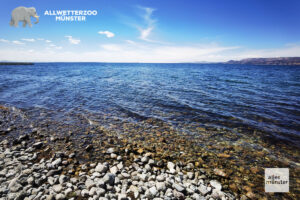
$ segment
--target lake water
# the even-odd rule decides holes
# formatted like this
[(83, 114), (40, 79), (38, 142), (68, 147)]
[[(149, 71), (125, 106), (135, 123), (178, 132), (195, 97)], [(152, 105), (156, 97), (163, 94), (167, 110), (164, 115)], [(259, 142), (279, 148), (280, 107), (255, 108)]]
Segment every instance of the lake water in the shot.
[[(67, 63), (38, 63), (31, 66), (0, 66), (0, 104), (34, 111), (35, 110), (46, 109), (58, 112), (50, 117), (62, 118), (68, 114), (81, 114), (91, 123), (101, 120), (99, 116), (105, 115), (114, 120), (138, 122), (150, 118), (162, 120), (182, 129), (187, 126), (192, 125), (214, 129), (243, 130), (251, 136), (251, 132), (258, 131), (273, 138), (288, 142), (299, 147), (300, 143), (300, 66), (262, 66), (240, 65), (206, 64), (153, 64)], [(68, 117), (63, 120), (72, 123), (72, 119)], [(187, 129), (189, 133), (193, 135), (193, 131)]]

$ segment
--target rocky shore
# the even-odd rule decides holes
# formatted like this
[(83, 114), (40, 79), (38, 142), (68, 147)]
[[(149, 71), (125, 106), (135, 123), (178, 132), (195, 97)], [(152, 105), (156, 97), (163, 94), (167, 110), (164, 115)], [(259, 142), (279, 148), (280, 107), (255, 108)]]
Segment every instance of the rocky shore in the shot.
[[(297, 189), (299, 169), (297, 161), (298, 152), (283, 144), (276, 144), (281, 151), (275, 152), (275, 146), (270, 146), (257, 136), (252, 144), (256, 143), (255, 148), (245, 144), (249, 137), (235, 134), (222, 130), (215, 131), (198, 127), (191, 127), (198, 131), (198, 135), (191, 135), (179, 132), (171, 126), (161, 121), (150, 119), (146, 119), (138, 123), (122, 123), (106, 121), (104, 116), (100, 125), (81, 115), (71, 115), (72, 123), (62, 120), (52, 120), (60, 112), (40, 109), (36, 110), (21, 110), (14, 107), (0, 106), (0, 200), (15, 199), (176, 199), (238, 199), (242, 200), (253, 199), (297, 199)], [(264, 167), (290, 167), (290, 193), (264, 193)], [(289, 155), (292, 160), (282, 159), (283, 155)], [(238, 142), (232, 143), (232, 138)], [(102, 124), (109, 124), (106, 128)]]
[[(30, 145), (28, 135), (24, 135), (13, 141), (14, 145), (10, 146), (9, 141), (5, 140), (0, 143), (0, 200), (19, 200), (23, 199), (28, 200), (42, 200), (83, 199), (97, 200), (114, 199), (122, 200), (129, 199), (190, 199), (201, 200), (207, 199), (211, 200), (216, 199), (235, 199), (234, 195), (222, 191), (222, 185), (218, 180), (208, 180), (204, 171), (194, 169), (193, 164), (183, 165), (179, 163), (167, 162), (165, 168), (161, 161), (152, 159), (153, 157), (152, 153), (148, 152), (135, 156), (134, 162), (128, 166), (124, 165), (122, 154), (116, 152), (114, 148), (108, 148), (106, 153), (111, 159), (106, 162), (98, 162), (86, 164), (79, 164), (74, 153), (68, 154), (64, 152), (56, 152), (51, 155), (42, 155), (42, 152), (47, 152), (50, 150), (45, 141), (36, 142)], [(125, 149), (124, 154), (128, 153)]]

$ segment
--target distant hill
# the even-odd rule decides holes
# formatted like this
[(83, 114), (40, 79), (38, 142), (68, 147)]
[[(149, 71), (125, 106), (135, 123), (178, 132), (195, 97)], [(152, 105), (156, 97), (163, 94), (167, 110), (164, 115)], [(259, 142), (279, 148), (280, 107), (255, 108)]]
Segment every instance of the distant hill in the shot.
[(276, 58), (250, 58), (239, 60), (240, 61), (231, 60), (227, 62), (225, 63), (227, 64), (244, 64), (261, 65), (300, 65), (300, 57), (280, 57)]

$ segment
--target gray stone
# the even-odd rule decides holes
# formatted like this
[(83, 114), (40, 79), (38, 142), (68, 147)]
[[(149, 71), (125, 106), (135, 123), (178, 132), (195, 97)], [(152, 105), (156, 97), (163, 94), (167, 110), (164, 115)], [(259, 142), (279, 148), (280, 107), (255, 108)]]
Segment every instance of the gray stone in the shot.
[(59, 183), (61, 184), (65, 183), (68, 179), (67, 176), (63, 175), (62, 174), (59, 178)]
[(141, 160), (141, 162), (146, 163), (149, 161), (149, 157), (144, 156)]
[(9, 189), (11, 193), (12, 192), (13, 193), (18, 191), (22, 189), (23, 188), (22, 185), (21, 185), (15, 181), (15, 182), (9, 185)]
[(166, 190), (166, 184), (163, 182), (156, 182), (156, 187), (158, 191), (160, 191), (165, 192)]
[(199, 187), (198, 188), (198, 189), (202, 195), (205, 195), (209, 192), (206, 186), (202, 184), (201, 183)]
[(36, 142), (38, 143), (34, 143), (32, 146), (37, 149), (40, 149), (43, 145), (43, 143), (41, 142)]
[(211, 180), (210, 183), (210, 185), (214, 188), (218, 190), (221, 190), (222, 189), (222, 185), (217, 181), (215, 180)]
[(127, 179), (130, 178), (130, 174), (124, 172), (120, 174), (122, 175), (122, 176)]
[(149, 190), (152, 196), (155, 197), (156, 196), (158, 192), (155, 186), (152, 186)]
[(51, 177), (47, 177), (49, 178), (47, 179), (49, 184), (52, 185), (56, 184), (57, 180), (57, 178), (54, 178), (50, 176)]
[(173, 194), (176, 199), (185, 199), (185, 198), (184, 194), (176, 190), (173, 190)]
[(53, 190), (57, 193), (60, 193), (62, 190), (62, 185), (58, 184), (53, 186)]
[(97, 191), (96, 193), (97, 189), (96, 187), (92, 187), (89, 192), (89, 196), (93, 196), (97, 194)]
[(171, 162), (170, 162), (167, 163), (167, 168), (171, 171), (173, 168), (174, 170), (175, 164)]
[(67, 188), (64, 192), (64, 193), (67, 197), (70, 193), (72, 193), (73, 190), (71, 188)]
[(34, 177), (30, 176), (27, 180), (27, 183), (31, 185), (34, 184)]
[(50, 170), (47, 174), (46, 176), (48, 177), (51, 176), (55, 175), (60, 173), (60, 170), (56, 170), (58, 169), (54, 170)]
[(148, 180), (148, 175), (146, 174), (139, 174), (139, 176), (140, 180), (144, 182)]
[(46, 200), (54, 200), (55, 199), (53, 194), (50, 194), (46, 196)]
[(100, 173), (104, 173), (108, 170), (108, 166), (104, 164), (98, 163), (98, 164), (95, 169), (95, 171)]
[(108, 154), (114, 153), (115, 151), (115, 149), (113, 148), (109, 148), (107, 151)]
[(26, 192), (22, 190), (21, 192), (20, 190), (20, 192), (16, 194), (16, 196), (14, 200), (23, 200), (26, 196)]
[(173, 183), (173, 188), (175, 189), (179, 192), (183, 192), (185, 190), (184, 186), (180, 185), (176, 183)]
[(125, 195), (127, 194), (118, 194), (118, 200), (128, 200), (127, 196)]
[(97, 188), (96, 192), (97, 194), (97, 195), (101, 196), (105, 194), (106, 192), (106, 190), (102, 188)]
[(120, 157), (119, 155), (117, 158), (117, 161), (121, 161), (122, 159), (121, 155)]
[(156, 178), (156, 180), (161, 182), (164, 181), (165, 181), (165, 177), (162, 175), (158, 175)]
[(81, 192), (81, 196), (84, 197), (88, 197), (89, 195), (89, 191), (87, 189), (83, 189)]
[(115, 180), (115, 174), (107, 173), (103, 178), (104, 183), (107, 184), (113, 185)]
[(187, 176), (189, 179), (193, 179), (195, 175), (193, 172), (187, 172)]
[(59, 158), (57, 159), (51, 163), (54, 167), (56, 167), (60, 165), (62, 161), (62, 160), (63, 159)]
[(85, 187), (86, 185), (87, 189), (89, 189), (95, 186), (96, 185), (94, 181), (90, 179), (87, 179), (85, 182)]
[(132, 185), (131, 185), (129, 189), (132, 193), (133, 192), (135, 198), (138, 198), (139, 194), (139, 190), (136, 186)]
[(113, 174), (117, 174), (118, 170), (119, 169), (115, 166), (114, 166), (110, 168), (110, 172)]
[(121, 161), (117, 166), (119, 170), (122, 170), (123, 168), (123, 163)]
[(196, 193), (195, 192), (192, 196), (193, 199), (196, 200), (205, 200), (206, 198)]
[(224, 192), (223, 192), (218, 189), (213, 189), (212, 192), (211, 197), (215, 199), (223, 199), (224, 198), (225, 200), (225, 196)]
[(116, 159), (117, 158), (117, 154), (113, 153), (109, 156), (113, 159)]
[(56, 200), (64, 200), (65, 199), (65, 195), (60, 193), (61, 194), (56, 194), (55, 197)]

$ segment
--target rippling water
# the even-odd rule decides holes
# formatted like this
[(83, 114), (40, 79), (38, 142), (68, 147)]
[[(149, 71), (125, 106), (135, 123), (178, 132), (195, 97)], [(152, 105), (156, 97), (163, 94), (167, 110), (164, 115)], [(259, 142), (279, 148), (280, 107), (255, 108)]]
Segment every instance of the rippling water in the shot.
[(300, 145), (300, 66), (261, 66), (239, 65), (203, 64), (130, 64), (88, 63), (38, 63), (32, 66), (0, 66), (0, 104), (19, 107), (26, 109), (47, 109), (61, 111), (58, 113), (80, 113), (84, 116), (89, 116), (92, 120), (97, 121), (97, 116), (108, 114), (114, 119), (138, 121), (152, 117), (180, 126), (187, 124), (195, 124), (217, 128), (225, 128), (229, 129), (242, 128), (249, 131), (259, 130), (275, 138), (291, 142)]

